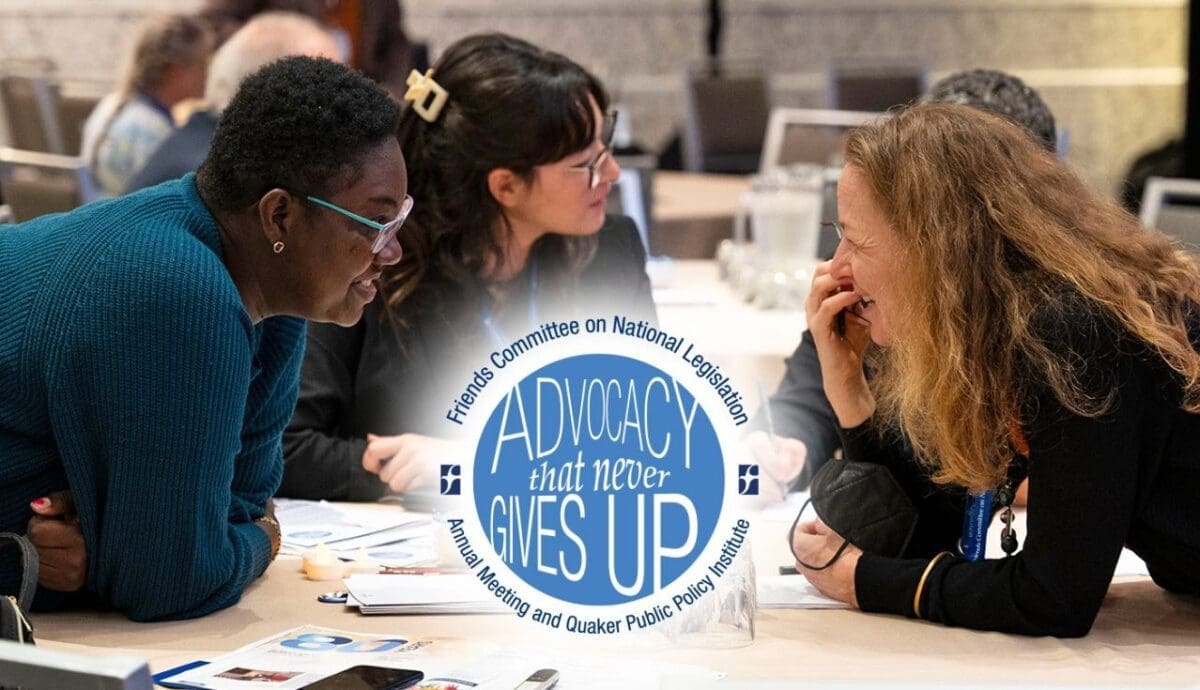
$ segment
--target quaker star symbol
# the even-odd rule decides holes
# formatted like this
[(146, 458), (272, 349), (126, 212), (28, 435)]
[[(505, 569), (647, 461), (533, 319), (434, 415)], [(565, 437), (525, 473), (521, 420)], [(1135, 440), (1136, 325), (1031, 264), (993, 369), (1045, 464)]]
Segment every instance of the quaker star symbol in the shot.
[(759, 467), (755, 464), (740, 464), (738, 467), (738, 491), (739, 495), (750, 496), (757, 496), (759, 492)]
[(440, 491), (441, 495), (461, 495), (461, 467), (457, 464), (444, 464), (440, 466)]

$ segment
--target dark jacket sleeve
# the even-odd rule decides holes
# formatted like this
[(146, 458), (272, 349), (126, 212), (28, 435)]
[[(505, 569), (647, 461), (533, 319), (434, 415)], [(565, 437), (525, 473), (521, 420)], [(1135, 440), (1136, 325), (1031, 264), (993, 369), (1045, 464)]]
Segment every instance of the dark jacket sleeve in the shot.
[(365, 327), (362, 320), (352, 328), (315, 323), (310, 326), (302, 369), (300, 391), (295, 413), (283, 438), (284, 474), (278, 495), (293, 498), (339, 500), (377, 500), (387, 488), (376, 476), (362, 468), (361, 458), (366, 446), (365, 438), (344, 436), (341, 432), (340, 421), (347, 408), (351, 408), (355, 394), (355, 383)]
[[(1031, 635), (1082, 636), (1089, 631), (1101, 605), (1133, 517), (1146, 408), (1164, 412), (1150, 364), (1130, 352), (1122, 352), (1116, 332), (1101, 323), (1083, 318), (1062, 343), (1049, 342), (1058, 351), (1074, 351), (1073, 360), (1088, 363), (1082, 382), (1091, 393), (1115, 390), (1114, 400), (1104, 415), (1088, 418), (1068, 410), (1045, 388), (1032, 394), (1031, 418), (1022, 422), (1030, 448), (1027, 536), (1022, 551), (1010, 558), (972, 562), (944, 557), (928, 576), (921, 598), (920, 616), (950, 625)], [(913, 597), (929, 559), (891, 559), (864, 554), (856, 570), (858, 602), (863, 610), (914, 616)]]
[[(836, 417), (824, 393), (822, 376), (816, 348), (811, 332), (806, 330), (794, 353), (786, 360), (784, 376), (775, 392), (768, 400), (776, 435), (798, 439), (805, 444), (807, 451), (805, 464), (791, 488), (801, 490), (808, 488), (814, 475), (841, 445)], [(766, 428), (765, 414), (759, 413), (752, 424), (756, 428)]]
[(929, 478), (927, 470), (918, 462), (906, 440), (894, 431), (882, 433), (869, 421), (853, 429), (839, 428), (846, 459), (885, 465), (912, 501), (917, 511), (917, 525), (904, 555), (911, 557), (928, 557), (944, 550), (955, 551), (960, 537), (965, 498), (965, 492), (958, 488), (935, 485)]
[(646, 253), (635, 224), (629, 217), (609, 214), (598, 236), (599, 245), (591, 262), (584, 270), (584, 284), (592, 295), (586, 295), (590, 299), (597, 299), (599, 304), (608, 309), (618, 309), (626, 316), (657, 324), (657, 314), (649, 278), (646, 269)]

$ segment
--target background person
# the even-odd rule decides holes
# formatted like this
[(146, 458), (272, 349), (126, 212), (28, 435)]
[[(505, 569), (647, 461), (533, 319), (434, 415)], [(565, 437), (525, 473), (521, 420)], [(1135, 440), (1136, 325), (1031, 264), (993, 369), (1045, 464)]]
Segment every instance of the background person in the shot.
[(428, 122), (411, 106), (404, 112), (399, 131), (417, 199), (403, 261), (386, 271), (384, 289), (355, 328), (316, 326), (309, 333), (299, 404), (284, 441), (286, 466), (281, 496), (372, 501), (388, 491), (404, 491), (432, 483), (450, 447), (428, 434), (440, 428), (449, 389), (484, 361), (484, 356), (555, 318), (580, 318), (616, 309), (636, 318), (655, 319), (643, 247), (634, 224), (627, 217), (605, 216), (605, 200), (620, 170), (609, 154), (612, 121), (607, 94), (595, 78), (569, 59), (509, 36), (492, 34), (467, 37), (449, 47), (433, 69), (433, 77), (449, 96)]
[(404, 29), (402, 3), (398, 0), (205, 0), (201, 13), (215, 28), (222, 41), (255, 16), (267, 11), (289, 11), (304, 14), (320, 22), (338, 37), (339, 54), (343, 60), (382, 85), (398, 100), (406, 90), (405, 80), (412, 68), (425, 69), (429, 65), (420, 63), (428, 59), (424, 50), (415, 50)]
[(266, 12), (256, 16), (248, 22), (218, 49), (209, 65), (204, 95), (207, 106), (193, 113), (184, 126), (172, 132), (157, 148), (141, 168), (128, 182), (126, 191), (133, 191), (175, 179), (196, 170), (205, 158), (216, 130), (221, 111), (229, 104), (243, 79), (270, 62), (291, 55), (305, 55), (338, 59), (339, 50), (331, 37), (317, 22), (301, 14), (289, 12)]
[(101, 189), (108, 197), (125, 193), (127, 183), (174, 128), (171, 109), (182, 101), (199, 98), (203, 92), (213, 41), (206, 24), (198, 18), (184, 15), (165, 15), (152, 18), (142, 26), (117, 90), (103, 98), (89, 116), (84, 126), (81, 155)]

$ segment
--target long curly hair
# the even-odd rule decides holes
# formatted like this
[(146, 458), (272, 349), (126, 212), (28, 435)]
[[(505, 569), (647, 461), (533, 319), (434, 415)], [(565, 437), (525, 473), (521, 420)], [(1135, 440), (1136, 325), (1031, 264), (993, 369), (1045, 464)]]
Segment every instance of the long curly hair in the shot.
[(1012, 455), (1012, 427), (1021, 420), (1033, 385), (1045, 386), (1073, 413), (1096, 418), (1111, 408), (1113, 391), (1095, 391), (1082, 383), (1088, 366), (1077, 353), (1054, 351), (1045, 342), (1045, 323), (1071, 323), (1083, 304), (1170, 367), (1182, 385), (1182, 409), (1200, 413), (1200, 358), (1189, 341), (1185, 317), (1200, 301), (1200, 272), (1195, 261), (1158, 232), (1141, 228), (1135, 218), (1115, 204), (1092, 194), (1071, 170), (1007, 119), (962, 105), (926, 102), (901, 111), (887, 120), (853, 131), (846, 140), (846, 161), (864, 174), (871, 193), (887, 215), (899, 246), (896, 294), (906, 294), (903, 312), (892, 319), (895, 343), (872, 354), (876, 370), (872, 383), (884, 428), (902, 428), (937, 482), (957, 484), (978, 491), (1000, 484)]
[[(451, 288), (468, 300), (481, 298), (489, 288), (485, 270), (501, 261), (512, 226), (488, 189), (487, 176), (495, 168), (505, 168), (531, 180), (537, 166), (557, 161), (592, 144), (599, 126), (589, 105), (589, 96), (604, 111), (608, 106), (608, 95), (595, 77), (569, 59), (505, 34), (486, 34), (467, 37), (450, 46), (433, 67), (434, 79), (449, 92), (449, 99), (434, 123), (426, 122), (409, 107), (400, 118), (399, 137), (409, 173), (410, 193), (417, 202), (404, 230), (404, 258), (384, 272), (383, 283), (387, 306), (383, 313), (402, 329), (406, 324), (395, 308), (404, 301), (406, 311), (438, 309)], [(530, 250), (548, 270), (541, 273), (549, 285), (562, 282), (595, 254), (596, 237), (546, 234)]]

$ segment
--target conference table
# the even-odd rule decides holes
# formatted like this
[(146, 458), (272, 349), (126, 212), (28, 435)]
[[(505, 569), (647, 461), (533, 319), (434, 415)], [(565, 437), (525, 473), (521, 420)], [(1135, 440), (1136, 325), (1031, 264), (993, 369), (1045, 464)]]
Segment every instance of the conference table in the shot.
[[(805, 316), (802, 309), (762, 309), (746, 303), (729, 285), (719, 279), (717, 263), (712, 260), (673, 260), (662, 273), (662, 286), (654, 290), (660, 326), (671, 334), (686, 337), (707, 358), (717, 362), (741, 391), (751, 413), (759, 406), (757, 388), (760, 384), (768, 394), (776, 389), (784, 371), (784, 361), (797, 347), (805, 327)], [(652, 268), (652, 276), (659, 275)]]
[[(297, 558), (280, 557), (246, 591), (240, 604), (198, 620), (156, 623), (132, 623), (116, 613), (74, 612), (37, 615), (35, 623), (42, 646), (92, 655), (125, 654), (147, 659), (155, 672), (197, 659), (212, 659), (241, 646), (300, 625), (310, 624), (363, 633), (382, 633), (432, 639), (467, 655), (473, 648), (507, 642), (538, 646), (564, 658), (594, 657), (617, 664), (634, 662), (689, 664), (724, 673), (727, 687), (828, 687), (830, 681), (858, 681), (884, 688), (883, 682), (908, 683), (902, 687), (1052, 687), (1181, 687), (1200, 682), (1200, 601), (1166, 594), (1144, 577), (1114, 582), (1090, 634), (1082, 639), (1032, 638), (951, 628), (928, 622), (842, 609), (758, 609), (755, 640), (736, 649), (687, 646), (644, 648), (615, 641), (598, 645), (511, 615), (365, 616), (343, 606), (317, 603), (316, 595), (337, 588), (337, 583), (306, 581)], [(789, 523), (785, 512), (769, 511), (752, 519), (751, 545), (758, 572), (770, 572), (790, 561), (785, 539)], [(994, 529), (988, 553), (999, 553)], [(793, 681), (786, 684), (757, 684), (768, 679)]]
[[(338, 583), (308, 581), (297, 558), (280, 557), (248, 588), (239, 604), (198, 620), (135, 624), (112, 612), (72, 612), (38, 615), (34, 621), (43, 646), (97, 656), (124, 654), (147, 659), (155, 672), (197, 659), (210, 659), (300, 625), (431, 639), (466, 654), (509, 641), (540, 647), (568, 657), (589, 656), (619, 664), (631, 661), (698, 665), (726, 675), (725, 687), (829, 687), (832, 681), (856, 681), (871, 687), (891, 682), (912, 687), (948, 686), (971, 687), (1181, 687), (1200, 683), (1200, 600), (1166, 594), (1143, 576), (1115, 580), (1090, 634), (1082, 639), (1032, 638), (951, 628), (928, 622), (841, 609), (758, 609), (754, 641), (735, 648), (714, 648), (687, 644), (651, 646), (574, 637), (510, 615), (365, 616), (343, 606), (319, 603), (316, 595), (338, 588)], [(783, 369), (783, 358), (793, 351), (805, 324), (800, 310), (766, 311), (746, 305), (718, 279), (715, 261), (677, 260), (657, 275), (661, 327), (691, 339), (734, 377), (753, 406), (756, 382), (773, 391)], [(759, 573), (770, 573), (791, 560), (785, 539), (791, 516), (785, 511), (771, 510), (752, 516), (752, 554)], [(730, 205), (744, 179), (698, 180), (712, 185), (712, 208), (690, 205), (691, 213), (720, 213)], [(683, 215), (687, 200), (682, 193), (661, 203), (675, 202)], [(999, 554), (994, 525), (988, 553)], [(687, 181), (689, 194), (697, 193), (697, 179)], [(784, 679), (787, 683), (757, 683)]]
[(731, 236), (733, 220), (742, 195), (750, 186), (750, 177), (743, 176), (665, 171), (656, 171), (653, 180), (653, 229), (649, 236), (650, 254), (690, 259), (704, 259), (713, 257), (718, 242)]

